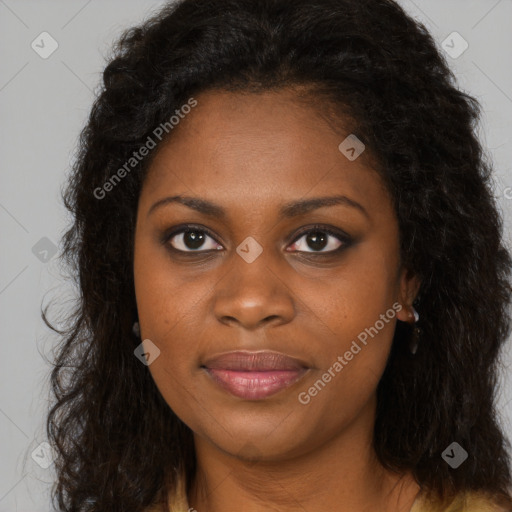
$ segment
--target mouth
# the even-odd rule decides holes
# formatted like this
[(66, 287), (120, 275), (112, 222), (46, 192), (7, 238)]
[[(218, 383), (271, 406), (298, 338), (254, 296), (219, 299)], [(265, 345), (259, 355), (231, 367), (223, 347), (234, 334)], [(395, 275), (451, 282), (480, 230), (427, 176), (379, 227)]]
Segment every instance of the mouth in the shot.
[(236, 351), (222, 354), (208, 360), (202, 367), (211, 378), (213, 382), (234, 396), (248, 400), (260, 400), (273, 395), (291, 386), (305, 375), (310, 369), (305, 363), (295, 358), (271, 351), (252, 352), (244, 351)]

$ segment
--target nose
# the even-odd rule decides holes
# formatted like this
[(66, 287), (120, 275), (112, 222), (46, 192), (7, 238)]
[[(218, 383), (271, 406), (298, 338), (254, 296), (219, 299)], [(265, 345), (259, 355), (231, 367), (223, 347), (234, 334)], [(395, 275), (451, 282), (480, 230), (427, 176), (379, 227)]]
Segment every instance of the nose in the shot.
[(227, 325), (236, 324), (248, 330), (254, 330), (264, 325), (272, 323), (276, 325), (286, 324), (292, 320), (295, 314), (295, 303), (291, 289), (285, 281), (286, 277), (283, 273), (279, 274), (269, 266), (268, 260), (264, 251), (255, 261), (248, 263), (236, 254), (229, 272), (220, 281), (217, 285), (214, 300), (214, 313), (218, 321)]

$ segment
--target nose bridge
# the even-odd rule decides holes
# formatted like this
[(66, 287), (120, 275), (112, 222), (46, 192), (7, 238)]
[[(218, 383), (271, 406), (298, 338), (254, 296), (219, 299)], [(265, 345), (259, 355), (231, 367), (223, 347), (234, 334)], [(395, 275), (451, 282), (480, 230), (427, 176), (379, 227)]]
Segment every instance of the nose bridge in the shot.
[(267, 322), (271, 320), (281, 323), (290, 321), (294, 313), (294, 303), (288, 288), (279, 276), (272, 263), (273, 256), (272, 249), (265, 249), (252, 237), (247, 238), (236, 249), (229, 264), (231, 269), (218, 284), (216, 288), (214, 312), (218, 320), (222, 322), (237, 322), (247, 328), (254, 328), (264, 321)]

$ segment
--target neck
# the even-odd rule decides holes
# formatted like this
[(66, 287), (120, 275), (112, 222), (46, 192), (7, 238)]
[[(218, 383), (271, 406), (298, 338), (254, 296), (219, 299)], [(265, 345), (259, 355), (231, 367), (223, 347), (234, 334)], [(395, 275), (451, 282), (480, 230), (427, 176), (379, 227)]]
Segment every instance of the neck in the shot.
[(360, 512), (374, 510), (385, 512), (409, 512), (420, 488), (409, 473), (400, 475), (386, 471), (378, 461), (372, 447), (372, 440), (375, 404), (373, 402), (351, 425), (319, 446), (312, 440), (311, 449), (294, 456), (262, 457), (252, 461), (228, 454), (200, 436), (194, 436), (198, 470), (188, 495), (189, 505), (199, 511), (222, 512), (229, 510), (243, 510), (247, 512), (267, 512), (272, 509), (284, 512), (311, 510), (342, 510), (346, 512)]

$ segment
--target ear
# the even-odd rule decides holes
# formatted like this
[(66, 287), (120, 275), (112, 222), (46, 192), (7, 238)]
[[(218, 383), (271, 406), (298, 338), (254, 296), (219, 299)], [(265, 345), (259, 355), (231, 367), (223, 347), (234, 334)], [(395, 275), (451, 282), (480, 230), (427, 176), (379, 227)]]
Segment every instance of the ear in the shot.
[(403, 322), (414, 323), (414, 316), (412, 310), (412, 305), (418, 294), (421, 284), (419, 277), (410, 270), (404, 268), (401, 272), (400, 277), (398, 302), (402, 305), (402, 309), (396, 313), (397, 318)]

